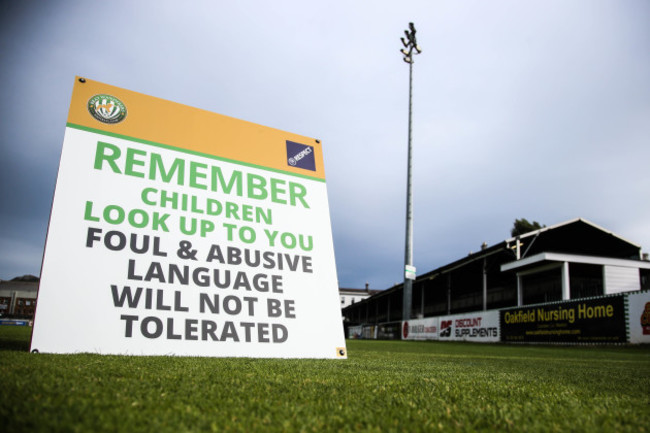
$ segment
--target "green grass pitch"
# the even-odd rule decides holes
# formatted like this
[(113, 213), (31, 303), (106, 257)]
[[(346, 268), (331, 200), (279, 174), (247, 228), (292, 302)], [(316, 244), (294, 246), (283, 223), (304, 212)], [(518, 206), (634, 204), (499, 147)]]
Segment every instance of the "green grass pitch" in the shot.
[(512, 431), (551, 432), (650, 432), (650, 347), (561, 347), (422, 342), (348, 341), (349, 360), (283, 360), (219, 358), (102, 356), (89, 354), (67, 355), (28, 354), (29, 327), (0, 327), (0, 430), (7, 432), (318, 432), (439, 432)]

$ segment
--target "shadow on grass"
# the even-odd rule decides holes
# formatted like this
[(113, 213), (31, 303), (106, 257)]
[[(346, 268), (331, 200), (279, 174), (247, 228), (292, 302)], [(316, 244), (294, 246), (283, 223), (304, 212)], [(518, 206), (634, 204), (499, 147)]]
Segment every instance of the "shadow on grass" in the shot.
[(15, 351), (28, 352), (30, 347), (31, 331), (32, 327), (22, 326), (0, 326), (0, 351)]
[(28, 352), (30, 346), (29, 341), (25, 342), (24, 341), (6, 340), (0, 339), (0, 351), (17, 351)]

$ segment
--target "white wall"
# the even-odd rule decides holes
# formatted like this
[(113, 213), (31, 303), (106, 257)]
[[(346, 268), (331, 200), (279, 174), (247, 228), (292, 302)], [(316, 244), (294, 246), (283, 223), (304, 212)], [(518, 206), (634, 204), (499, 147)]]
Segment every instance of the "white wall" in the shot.
[(641, 286), (639, 269), (637, 268), (606, 265), (603, 268), (604, 294), (612, 294), (630, 291), (635, 291), (639, 290)]
[(361, 301), (362, 300), (367, 298), (370, 296), (367, 294), (360, 293), (358, 294), (340, 294), (341, 303), (341, 307), (342, 309), (348, 306)]

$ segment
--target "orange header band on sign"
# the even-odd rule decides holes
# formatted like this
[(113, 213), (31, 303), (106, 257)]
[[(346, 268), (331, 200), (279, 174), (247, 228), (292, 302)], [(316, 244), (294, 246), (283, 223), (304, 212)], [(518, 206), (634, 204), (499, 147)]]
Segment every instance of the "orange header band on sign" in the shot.
[[(314, 139), (150, 96), (76, 76), (68, 119), (69, 125), (110, 135), (173, 147), (186, 151), (208, 155), (244, 164), (321, 180), (325, 179), (321, 144)], [(312, 165), (301, 164), (299, 160), (306, 155), (313, 159)], [(94, 98), (98, 95), (106, 95), (113, 98), (100, 97)]]

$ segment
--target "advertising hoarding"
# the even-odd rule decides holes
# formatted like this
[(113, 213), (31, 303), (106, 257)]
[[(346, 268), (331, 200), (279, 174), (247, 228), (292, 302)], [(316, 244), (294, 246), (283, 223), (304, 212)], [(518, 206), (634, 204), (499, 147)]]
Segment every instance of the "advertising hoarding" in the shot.
[(55, 353), (93, 352), (106, 354), (342, 358), (347, 357), (341, 316), (321, 143), (314, 139), (270, 128), (81, 78), (75, 80), (47, 237), (31, 348), (35, 351)]
[(499, 314), (497, 310), (474, 313), (470, 313), (421, 319), (415, 319), (402, 322), (402, 340), (429, 340), (452, 341), (495, 342), (500, 342), (499, 323)]
[(501, 325), (502, 341), (506, 342), (575, 343), (625, 343), (627, 339), (624, 298), (623, 295), (547, 304), (533, 305), (524, 307), (501, 310)]
[(628, 326), (630, 334), (629, 337), (629, 342), (635, 344), (646, 343), (650, 343), (650, 292), (646, 291), (627, 295), (628, 309)]
[(415, 319), (402, 322), (402, 340), (434, 340), (438, 338), (438, 322), (439, 320), (436, 316), (435, 318)]
[(484, 342), (496, 342), (500, 341), (499, 326), (499, 315), (497, 310), (470, 313), (440, 317), (438, 336), (440, 341), (461, 341)]
[(357, 326), (350, 326), (348, 329), (348, 338), (351, 339), (361, 339), (363, 336), (363, 328), (362, 324)]

